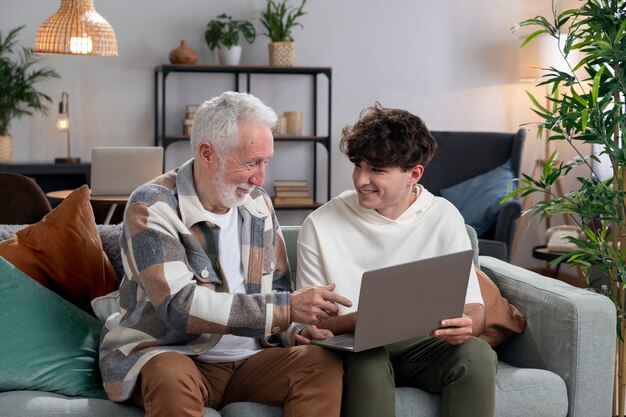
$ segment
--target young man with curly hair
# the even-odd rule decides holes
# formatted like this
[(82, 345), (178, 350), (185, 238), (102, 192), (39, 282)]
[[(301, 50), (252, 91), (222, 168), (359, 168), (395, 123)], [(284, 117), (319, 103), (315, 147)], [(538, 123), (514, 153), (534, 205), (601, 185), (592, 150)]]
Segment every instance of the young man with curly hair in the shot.
[[(338, 316), (325, 319), (317, 326), (340, 334), (354, 331), (361, 277), (364, 271), (470, 249), (471, 245), (462, 217), (456, 208), (446, 200), (435, 196), (418, 183), (436, 148), (436, 141), (420, 118), (406, 111), (384, 108), (378, 104), (363, 111), (354, 126), (344, 128), (340, 147), (354, 165), (352, 177), (355, 189), (344, 192), (311, 214), (304, 222), (298, 240), (298, 263), (297, 286), (335, 284), (338, 291), (355, 302), (352, 307), (340, 307)], [(357, 353), (347, 353), (344, 359), (344, 396), (342, 400), (342, 416), (347, 417), (395, 417), (395, 386), (417, 387), (431, 393), (441, 394), (441, 416), (485, 417), (494, 416), (496, 355), (486, 342), (478, 338), (485, 321), (483, 301), (476, 275), (473, 268), (470, 273), (463, 316), (442, 321), (441, 326), (429, 335)]]

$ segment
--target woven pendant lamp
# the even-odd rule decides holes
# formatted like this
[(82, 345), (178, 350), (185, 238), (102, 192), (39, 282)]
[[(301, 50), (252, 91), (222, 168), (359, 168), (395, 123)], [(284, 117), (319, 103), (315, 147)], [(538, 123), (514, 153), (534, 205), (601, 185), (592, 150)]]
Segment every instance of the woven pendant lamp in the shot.
[(107, 56), (118, 56), (116, 37), (112, 26), (96, 11), (92, 0), (61, 0), (61, 5), (57, 12), (41, 24), (36, 34), (34, 45), (34, 51), (38, 53)]

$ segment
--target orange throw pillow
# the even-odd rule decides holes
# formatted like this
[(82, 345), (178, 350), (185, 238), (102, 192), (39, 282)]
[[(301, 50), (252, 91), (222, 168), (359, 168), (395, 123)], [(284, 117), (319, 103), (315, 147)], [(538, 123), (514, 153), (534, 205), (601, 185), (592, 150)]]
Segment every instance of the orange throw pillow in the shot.
[(521, 333), (524, 329), (526, 320), (518, 309), (508, 302), (506, 298), (502, 297), (498, 288), (494, 282), (485, 273), (476, 267), (476, 271), (485, 307), (486, 322), (483, 331), (479, 337), (488, 342), (492, 347), (502, 343), (510, 336), (514, 333)]
[(19, 231), (8, 240), (0, 242), (0, 255), (38, 282), (80, 308), (93, 315), (90, 303), (92, 299), (106, 294), (118, 288), (119, 282), (113, 267), (102, 248), (102, 243), (96, 228), (95, 219), (89, 199), (89, 189), (87, 185), (83, 185), (68, 196), (62, 203), (49, 213), (39, 222)]

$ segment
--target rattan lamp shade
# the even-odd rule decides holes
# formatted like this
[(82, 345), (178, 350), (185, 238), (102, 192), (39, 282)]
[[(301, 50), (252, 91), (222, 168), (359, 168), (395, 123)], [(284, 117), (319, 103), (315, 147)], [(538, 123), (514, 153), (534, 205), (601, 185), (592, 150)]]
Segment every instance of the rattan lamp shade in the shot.
[(57, 12), (41, 24), (36, 34), (34, 46), (34, 51), (38, 53), (107, 56), (117, 56), (117, 42), (113, 28), (103, 17), (96, 12), (92, 0), (61, 0), (61, 5)]

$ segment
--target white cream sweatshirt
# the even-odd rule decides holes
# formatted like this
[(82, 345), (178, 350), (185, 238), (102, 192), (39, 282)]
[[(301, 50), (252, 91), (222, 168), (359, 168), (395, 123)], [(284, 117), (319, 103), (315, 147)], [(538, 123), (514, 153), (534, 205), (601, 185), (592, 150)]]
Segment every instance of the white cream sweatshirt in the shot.
[[(345, 191), (309, 215), (303, 224), (298, 238), (296, 287), (300, 288), (310, 285), (321, 285), (336, 284), (336, 292), (350, 299), (354, 304), (350, 309), (339, 305), (340, 316), (357, 310), (362, 273), (366, 271), (470, 249), (471, 245), (462, 216), (450, 202), (434, 195), (418, 184), (416, 201), (394, 221), (371, 209), (365, 209), (359, 206), (356, 191)], [(471, 268), (466, 297), (466, 304), (473, 303), (484, 304), (474, 268)]]

